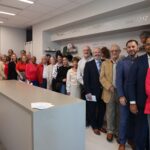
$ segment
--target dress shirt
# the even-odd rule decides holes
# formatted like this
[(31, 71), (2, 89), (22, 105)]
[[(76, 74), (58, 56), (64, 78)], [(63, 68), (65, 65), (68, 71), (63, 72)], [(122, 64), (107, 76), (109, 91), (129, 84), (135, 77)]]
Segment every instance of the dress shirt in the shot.
[(148, 61), (149, 67), (150, 69), (150, 55), (146, 55), (148, 56)]
[(116, 89), (116, 71), (117, 61), (115, 61), (111, 60), (111, 61), (113, 64), (113, 85)]
[(46, 79), (47, 79), (48, 75), (48, 69), (47, 65), (43, 65), (43, 78)]
[(91, 56), (87, 59), (84, 58), (84, 57), (78, 62), (77, 75), (77, 79), (79, 83), (83, 85), (83, 81), (84, 69), (86, 62), (93, 60), (93, 58)]
[(56, 79), (56, 78), (58, 71), (59, 67), (63, 66), (61, 65), (63, 64), (58, 64), (58, 63), (54, 65), (52, 73), (52, 78), (55, 79)]

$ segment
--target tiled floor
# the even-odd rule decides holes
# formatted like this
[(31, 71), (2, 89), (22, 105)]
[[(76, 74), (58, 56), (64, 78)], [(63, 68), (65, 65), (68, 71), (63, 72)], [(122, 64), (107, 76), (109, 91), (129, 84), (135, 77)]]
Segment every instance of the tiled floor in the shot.
[[(112, 143), (107, 142), (106, 138), (106, 134), (103, 134), (103, 133), (99, 136), (94, 134), (91, 128), (87, 128), (86, 131), (86, 150), (118, 150), (118, 145), (115, 139), (114, 140)], [(129, 145), (127, 145), (126, 148), (126, 150), (131, 150), (129, 147)]]

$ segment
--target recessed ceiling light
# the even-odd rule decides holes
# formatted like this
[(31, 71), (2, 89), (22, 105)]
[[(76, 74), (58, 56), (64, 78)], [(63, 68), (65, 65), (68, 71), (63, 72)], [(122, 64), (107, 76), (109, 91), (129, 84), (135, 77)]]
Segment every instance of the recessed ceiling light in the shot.
[(34, 4), (34, 2), (29, 0), (18, 0), (25, 3)]
[(1, 21), (0, 20), (0, 24), (3, 24), (5, 22)]
[(0, 14), (11, 15), (11, 16), (15, 16), (17, 14), (7, 12), (1, 11), (0, 10)]

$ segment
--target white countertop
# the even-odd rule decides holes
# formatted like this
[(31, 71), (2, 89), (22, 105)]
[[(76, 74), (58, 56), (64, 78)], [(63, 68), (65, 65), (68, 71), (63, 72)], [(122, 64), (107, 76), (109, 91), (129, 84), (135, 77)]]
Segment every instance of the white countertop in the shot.
[[(7, 97), (14, 102), (28, 110), (34, 112), (39, 110), (33, 109), (31, 107), (31, 103), (38, 102), (46, 102), (51, 103), (55, 107), (68, 105), (77, 103), (81, 103), (85, 101), (78, 99), (74, 97), (69, 96), (58, 93), (45, 89), (44, 89), (37, 87), (29, 85), (28, 84), (13, 80), (1, 80), (0, 83), (0, 94), (1, 94)], [(51, 108), (53, 108), (52, 106)]]

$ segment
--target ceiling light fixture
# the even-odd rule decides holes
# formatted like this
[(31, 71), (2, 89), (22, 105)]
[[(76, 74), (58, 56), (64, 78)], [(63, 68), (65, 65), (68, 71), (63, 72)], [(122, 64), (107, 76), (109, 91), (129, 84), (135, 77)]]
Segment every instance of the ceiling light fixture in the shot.
[(1, 11), (0, 10), (0, 14), (11, 15), (11, 16), (15, 16), (17, 14), (7, 12)]
[(25, 3), (34, 4), (34, 2), (29, 0), (18, 0)]

